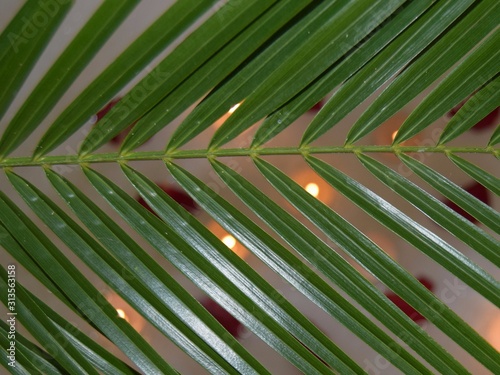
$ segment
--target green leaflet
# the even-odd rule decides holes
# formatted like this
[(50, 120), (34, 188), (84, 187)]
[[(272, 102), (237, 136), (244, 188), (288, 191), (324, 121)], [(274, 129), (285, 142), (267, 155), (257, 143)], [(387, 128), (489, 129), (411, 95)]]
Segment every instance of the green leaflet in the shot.
[[(71, 302), (67, 298), (53, 282), (48, 274), (30, 257), (28, 252), (26, 252), (19, 242), (18, 243), (1, 223), (0, 225), (0, 245), (24, 267), (29, 273), (35, 277), (53, 293), (60, 299), (64, 301), (69, 306), (71, 306)], [(0, 197), (5, 200), (3, 201), (7, 204), (13, 202), (8, 202), (3, 193), (0, 193)]]
[[(311, 123), (304, 134), (301, 143), (303, 145), (309, 144), (341, 120), (379, 88), (417, 55), (471, 5), (472, 1), (468, 0), (444, 0), (436, 3), (369, 62), (336, 91)], [(363, 115), (351, 129), (347, 137), (346, 143), (352, 143), (362, 135), (361, 127), (367, 125)]]
[(131, 375), (138, 375), (138, 372), (114, 356), (101, 346), (87, 336), (77, 328), (59, 315), (52, 309), (28, 290), (25, 290), (28, 294), (38, 305), (44, 313), (50, 318), (60, 331), (60, 335), (62, 336), (73, 345), (96, 367), (105, 374), (112, 375), (116, 374)]
[[(377, 127), (408, 103), (455, 64), (478, 43), (496, 27), (500, 8), (500, 3), (495, 0), (485, 0), (477, 2), (442, 35), (438, 38), (434, 37), (434, 43), (404, 69), (374, 101), (351, 129), (346, 140), (347, 144), (353, 143)], [(452, 6), (458, 7), (460, 2), (454, 1)], [(439, 26), (440, 21), (436, 22), (432, 29)]]
[[(0, 224), (0, 244), (24, 267), (29, 271), (52, 293), (89, 323), (92, 324), (81, 310), (79, 306), (70, 299), (68, 297), (64, 291), (55, 281), (51, 272), (57, 272), (57, 268), (53, 268), (47, 267), (46, 258), (48, 254), (43, 257), (38, 257), (31, 255), (34, 250), (39, 248), (52, 254), (59, 254), (58, 249), (41, 230), (38, 226), (33, 223), (4, 193), (0, 191), (0, 203), (2, 210), (8, 213), (16, 215), (15, 220), (9, 220), (8, 216), (0, 217), (0, 222), (8, 224)], [(62, 257), (59, 261), (62, 262), (63, 266), (71, 269), (71, 263), (67, 262), (67, 258)], [(9, 221), (14, 221), (15, 225), (11, 226)]]
[[(196, 299), (203, 291), (254, 334), (248, 350), (253, 353), (255, 340), (265, 341), (257, 350), (289, 362), (306, 374), (400, 372), (404, 374), (462, 374), (485, 371), (499, 374), (500, 355), (489, 345), (492, 320), (479, 327), (482, 338), (458, 316), (471, 311), (468, 296), (457, 305), (444, 306), (448, 274), (479, 291), (485, 309), (500, 306), (500, 290), (494, 267), (499, 265), (500, 216), (495, 203), (490, 208), (453, 183), (469, 176), (494, 194), (500, 195), (496, 164), (499, 157), (500, 127), (493, 131), (487, 145), (473, 145), (467, 137), (453, 139), (498, 105), (498, 56), (500, 4), (495, 0), (187, 0), (169, 1), (163, 14), (152, 14), (150, 6), (135, 0), (103, 0), (88, 9), (98, 9), (61, 54), (51, 56), (56, 38), (45, 48), (53, 32), (64, 33), (69, 19), (57, 29), (72, 0), (26, 0), (5, 7), (13, 21), (4, 22), (0, 43), (0, 119), (8, 106), (0, 126), (0, 191), (0, 253), (11, 255), (19, 266), (19, 283), (26, 283), (22, 273), (33, 275), (64, 306), (55, 313), (51, 298), (44, 302), (20, 284), (19, 317), (36, 339), (18, 336), (17, 368), (10, 368), (4, 355), (0, 361), (1, 371), (23, 374), (103, 373), (107, 375), (177, 373), (167, 361), (184, 366), (199, 366), (211, 374), (267, 374), (278, 365), (249, 352)], [(438, 283), (435, 297), (412, 276), (403, 268), (361, 232), (371, 224), (383, 225), (430, 258), (425, 260), (441, 271), (432, 279)], [(427, 140), (417, 137), (402, 145), (390, 145), (389, 118), (418, 96), (423, 101), (399, 133), (403, 138), (423, 129), (462, 98), (470, 99), (440, 136), (437, 128)], [(163, 357), (165, 347), (153, 347), (133, 329), (107, 301), (109, 293), (120, 295), (140, 314), (158, 339), (171, 341), (190, 358)], [(307, 174), (320, 184), (331, 184), (365, 210), (346, 211), (353, 225), (316, 199), (290, 178)], [(116, 37), (128, 44), (112, 64), (103, 67), (92, 57), (135, 4), (139, 4)], [(264, 262), (251, 258), (252, 269), (211, 233), (212, 218)], [(195, 218), (175, 202), (176, 188), (163, 192), (163, 182), (175, 179), (205, 211), (198, 211)], [(126, 86), (133, 88), (85, 140), (89, 120)], [(449, 158), (458, 168), (439, 173), (409, 156), (434, 154)], [(435, 188), (482, 222), (472, 225), (425, 191)], [(428, 334), (405, 308), (384, 295), (387, 287), (424, 316), (433, 327)], [(287, 131), (283, 130), (318, 101), (337, 90), (307, 130), (306, 116)], [(316, 312), (347, 335), (326, 337), (306, 317), (317, 320)], [(142, 17), (144, 10), (153, 22), (137, 40), (128, 40), (134, 17)], [(107, 144), (104, 153), (97, 151), (103, 142), (135, 122), (135, 126), (121, 145)], [(69, 106), (61, 108), (67, 88), (83, 90)], [(416, 175), (406, 178), (391, 168), (399, 161)], [(84, 83), (77, 77), (83, 67), (99, 77)], [(7, 349), (7, 324), (0, 323), (0, 348)], [(276, 280), (291, 283), (290, 295), (271, 286)], [(57, 108), (64, 109), (53, 124), (47, 123), (47, 114)], [(332, 132), (324, 133), (351, 112), (355, 125), (342, 121)], [(30, 149), (45, 125), (49, 126), (32, 155)], [(329, 165), (311, 156), (318, 154), (340, 163)], [(151, 74), (134, 86), (131, 81), (146, 70)], [(273, 163), (287, 163), (288, 175), (273, 167)], [(137, 191), (157, 217), (136, 201)], [(155, 139), (142, 150), (135, 149), (157, 132)], [(313, 167), (298, 170), (301, 156)], [(363, 276), (365, 271), (378, 279), (373, 283)], [(242, 104), (232, 115), (227, 112), (234, 104)], [(200, 101), (192, 113), (181, 113)], [(81, 331), (69, 323), (77, 318)], [(48, 181), (35, 178), (45, 171)], [(249, 127), (264, 118), (262, 127)], [(389, 194), (395, 206), (382, 199)], [(97, 291), (103, 282), (111, 289)], [(19, 176), (30, 176), (36, 186)], [(395, 195), (377, 177), (397, 191)], [(80, 154), (74, 147), (84, 141)], [(262, 147), (277, 134), (272, 144)]]
[[(500, 44), (500, 31), (496, 30), (490, 35), (468, 56), (422, 101), (401, 126), (394, 140), (394, 144), (400, 143), (410, 138), (424, 129), (440, 117), (457, 105), (476, 89), (486, 83), (499, 72), (500, 49), (498, 47)], [(463, 77), (469, 77), (464, 81)], [(496, 15), (500, 15), (499, 11)]]
[(50, 127), (40, 141), (34, 153), (34, 159), (42, 157), (66, 140), (112, 99), (115, 94), (141, 71), (149, 63), (205, 12), (211, 6), (218, 0), (181, 0), (176, 2), (165, 12), (102, 72), (63, 112)]
[(500, 254), (498, 250), (500, 247), (500, 243), (468, 220), (464, 218), (422, 189), (386, 166), (372, 158), (367, 157), (361, 153), (358, 157), (365, 167), (381, 181), (387, 186), (411, 203), (417, 208), (426, 214), (429, 218), (437, 223), (461, 240), (498, 267), (500, 267)]
[(355, 47), (345, 55), (343, 59), (339, 60), (295, 97), (287, 103), (269, 115), (257, 131), (252, 142), (252, 147), (259, 147), (270, 139), (278, 134), (328, 94), (331, 90), (353, 75), (401, 32), (415, 19), (435, 2), (435, 0), (426, 0), (422, 1), (414, 1), (405, 3), (404, 7), (386, 20), (379, 28), (374, 30), (372, 35), (367, 36), (368, 40)]
[(492, 80), (483, 87), (468, 100), (450, 120), (443, 131), (438, 141), (438, 145), (444, 144), (457, 137), (475, 125), (494, 110), (500, 105), (500, 76), (498, 76)]
[[(133, 199), (105, 177), (90, 169), (84, 169), (87, 177), (98, 191), (127, 222), (130, 226), (140, 234), (179, 270), (227, 311), (298, 368), (306, 373), (317, 374), (330, 373), (332, 372), (286, 330), (271, 317), (274, 311), (265, 309), (271, 301), (260, 298), (247, 288), (254, 284), (246, 284), (246, 293), (237, 288), (235, 284), (242, 288), (241, 272), (224, 257), (219, 256), (218, 253), (232, 254), (234, 259), (235, 255), (217, 239), (219, 244), (216, 252), (197, 246), (191, 239), (182, 237), (168, 225), (151, 214)], [(225, 267), (218, 268), (213, 262), (218, 262)]]
[[(255, 187), (242, 177), (221, 163), (214, 161), (212, 164), (219, 176), (238, 197), (283, 239), (317, 269), (341, 288), (390, 330), (404, 341), (437, 369), (446, 373), (450, 371), (461, 373), (467, 371), (432, 340), (413, 322), (389, 301), (370, 283), (343, 258), (329, 247), (314, 234)], [(357, 250), (355, 260), (364, 259), (373, 266), (372, 274), (375, 270), (379, 276), (385, 274), (385, 278), (394, 280), (393, 275), (371, 257), (367, 257), (368, 249), (377, 249), (381, 252), (375, 245), (359, 234), (354, 238), (347, 234), (350, 230), (346, 222), (341, 222), (342, 228), (334, 231), (335, 236), (330, 232), (333, 241), (345, 251)], [(405, 279), (410, 279), (417, 289), (422, 287), (414, 278), (408, 275)], [(286, 178), (286, 186), (294, 186), (290, 179)], [(387, 258), (385, 263), (394, 263), (393, 259)], [(393, 287), (397, 288), (404, 284), (396, 283)], [(260, 165), (264, 162), (259, 160)]]
[(245, 100), (235, 113), (216, 131), (210, 142), (210, 148), (215, 149), (233, 139), (257, 121), (262, 118), (288, 101), (326, 70), (332, 63), (339, 59), (351, 48), (389, 16), (405, 1), (401, 0), (386, 0), (383, 7), (370, 0), (361, 0), (348, 3), (336, 16), (331, 18), (321, 29), (292, 55), (249, 96)]
[[(148, 320), (158, 328), (161, 332), (203, 366), (211, 368), (213, 372), (223, 372), (232, 373), (235, 369), (245, 373), (252, 372), (252, 366), (261, 371), (263, 370), (232, 336), (228, 336), (212, 316), (205, 311), (194, 298), (149, 255), (135, 243), (133, 239), (75, 186), (51, 170), (47, 170), (47, 175), (50, 181), (72, 210), (97, 238), (113, 255), (120, 263), (119, 269), (122, 275), (126, 275), (131, 286), (147, 287), (146, 292), (142, 292), (143, 297), (148, 297), (148, 303), (155, 306), (156, 310)], [(156, 315), (162, 315), (165, 319), (159, 319)], [(197, 331), (192, 331), (192, 327), (197, 327)]]
[(490, 228), (498, 234), (500, 234), (500, 217), (499, 213), (465, 191), (460, 187), (422, 163), (404, 154), (400, 154), (399, 157), (405, 164), (409, 168), (426, 182), (446, 197), (458, 205), (482, 223)]
[[(500, 355), (488, 343), (442, 302), (436, 298), (422, 285), (405, 271), (385, 253), (358, 232), (355, 228), (272, 165), (257, 158), (255, 162), (268, 181), (296, 208), (327, 235), (373, 274), (398, 294), (406, 297), (407, 302), (424, 315), (440, 329), (469, 351), (473, 349), (474, 354), (478, 360), (494, 372), (500, 369), (498, 362)], [(310, 157), (306, 160), (322, 178), (390, 229), (402, 236), (412, 232), (412, 243), (428, 255), (436, 257), (443, 266), (451, 265), (455, 274), (459, 274), (461, 279), (474, 286), (494, 303), (500, 305), (497, 282), (492, 277), (449, 246), (445, 247), (443, 241), (435, 239), (433, 234), (414, 223), (409, 223), (406, 216), (361, 185), (318, 159)], [(342, 237), (350, 237), (345, 245), (341, 244)], [(442, 255), (443, 250), (450, 253), (454, 257)], [(433, 246), (426, 246), (426, 241), (433, 242)], [(405, 222), (406, 234), (400, 222)], [(437, 252), (438, 247), (444, 249)], [(462, 270), (463, 266), (469, 269)]]
[[(16, 216), (13, 211), (3, 206), (0, 212), (0, 219), (6, 228), (18, 238), (23, 238), (24, 245), (29, 246), (30, 255), (49, 273), (54, 281), (83, 313), (143, 371), (162, 371), (166, 373), (177, 374), (126, 321), (118, 317), (116, 311), (101, 294), (56, 247), (48, 248), (41, 243), (39, 238), (28, 232), (27, 228), (12, 218)], [(85, 242), (93, 242), (91, 238), (82, 239), (71, 232), (73, 229), (82, 232), (58, 207), (54, 205), (39, 191), (20, 177), (11, 172), (7, 172), (8, 177), (14, 187), (37, 215), (53, 230), (75, 251), (79, 252), (86, 262), (91, 254)], [(106, 262), (98, 262), (96, 271), (103, 270), (109, 271)], [(110, 277), (115, 276), (111, 272)], [(7, 222), (4, 218), (9, 218)]]
[(137, 4), (139, 0), (106, 0), (98, 9), (79, 32), (38, 84), (10, 122), (0, 141), (0, 160), (16, 148), (37, 128), (40, 123), (61, 98), (65, 92), (106, 41)]
[[(50, 350), (54, 357), (63, 368), (70, 373), (75, 374), (93, 374), (98, 375), (98, 373), (84, 357), (79, 350), (65, 339), (51, 320), (30, 297), (19, 282), (16, 282), (15, 289), (15, 294), (16, 304), (15, 309), (16, 315), (9, 319), (19, 319), (30, 333), (47, 351)], [(7, 272), (2, 266), (0, 269), (0, 284), (3, 290), (8, 290), (7, 279)]]
[[(230, 251), (209, 231), (194, 218), (188, 216), (168, 195), (146, 178), (130, 168), (124, 167), (124, 171), (129, 179), (147, 202), (171, 227), (176, 229), (180, 234), (198, 247), (205, 249), (206, 253), (220, 253), (216, 258), (224, 257), (239, 270), (233, 272), (233, 278), (241, 282), (236, 285), (242, 290), (254, 294), (254, 298), (262, 300), (269, 300), (266, 311), (273, 311), (275, 316), (280, 318), (281, 322), (290, 333), (334, 368), (344, 373), (358, 373), (361, 369), (348, 360), (344, 353), (325, 337), (323, 333), (303, 317), (295, 307), (282, 298), (276, 298), (276, 293), (268, 283), (257, 275), (254, 270), (241, 261), (238, 256)], [(250, 290), (244, 286), (250, 282), (254, 284)], [(228, 265), (220, 264), (219, 268), (228, 269)], [(214, 263), (213, 256), (205, 256)], [(343, 360), (337, 358), (337, 352)], [(349, 363), (348, 367), (343, 361)], [(354, 370), (349, 367), (354, 365)], [(189, 227), (184, 224), (189, 223)]]
[[(429, 371), (424, 367), (402, 348), (395, 346), (385, 334), (337, 292), (277, 241), (265, 232), (244, 214), (215, 193), (202, 182), (185, 170), (174, 164), (167, 163), (169, 170), (176, 179), (210, 215), (214, 218), (230, 233), (271, 268), (305, 295), (312, 301), (335, 318), (368, 344), (381, 353), (397, 367), (408, 374), (414, 372), (425, 373)], [(364, 295), (364, 291), (356, 290), (355, 295)], [(315, 257), (316, 253), (309, 253), (307, 257)], [(377, 341), (381, 340), (384, 344)]]
[[(0, 361), (0, 364), (4, 366), (4, 368), (8, 369), (13, 375), (33, 375), (21, 364), (11, 369), (8, 364), (8, 360), (7, 359), (4, 355)], [(36, 370), (34, 374), (37, 374)]]
[[(211, 349), (191, 331), (187, 323), (195, 324), (196, 320), (191, 319), (185, 322), (181, 322), (169, 311), (165, 301), (175, 303), (171, 293), (165, 293), (165, 287), (160, 295), (154, 295), (145, 285), (143, 280), (139, 281), (134, 280), (136, 276), (132, 270), (127, 273), (123, 271), (126, 265), (117, 261), (123, 257), (130, 261), (130, 256), (123, 251), (115, 253), (113, 257), (106, 253), (105, 249), (89, 237), (84, 231), (79, 228), (55, 206), (47, 201), (47, 208), (37, 207), (36, 212), (58, 236), (94, 270), (107, 284), (112, 286), (117, 290), (119, 295), (123, 298), (163, 333), (189, 353), (192, 358), (198, 358), (205, 367), (212, 368), (216, 372), (225, 372), (230, 373), (234, 370), (222, 360), (218, 353), (211, 353)], [(69, 189), (55, 174), (48, 172), (52, 182), (61, 194), (65, 194), (66, 197), (78, 194), (77, 189)], [(178, 308), (177, 315), (189, 315), (184, 304), (177, 299)], [(78, 210), (86, 209), (73, 198), (72, 202)], [(103, 231), (102, 226), (96, 226), (94, 221), (93, 230)], [(167, 278), (166, 282), (171, 282), (176, 286), (175, 281), (171, 278)], [(111, 246), (118, 245), (115, 239)], [(228, 346), (225, 350), (231, 352)], [(203, 323), (197, 327), (203, 327)]]
[[(89, 360), (97, 363), (98, 367), (107, 374), (135, 374), (136, 372), (132, 370), (101, 347), (80, 332), (68, 322), (67, 322), (35, 296), (27, 291), (30, 296), (51, 320), (61, 329), (65, 331), (66, 338), (79, 348), (79, 350), (85, 353), (90, 352)], [(69, 300), (47, 276), (44, 272), (22, 248), (19, 244), (7, 231), (3, 225), (0, 225), (0, 245), (5, 249), (31, 274), (38, 278), (49, 290), (70, 307), (74, 309), (77, 313), (81, 314), (79, 310), (74, 308)], [(17, 344), (19, 345), (20, 338), (16, 335)], [(50, 374), (48, 367), (43, 370)], [(28, 355), (32, 359), (34, 354)], [(49, 366), (48, 362), (45, 366)]]
[[(142, 118), (136, 124), (122, 144), (120, 153), (125, 154), (140, 145), (167, 125), (210, 89), (224, 78), (266, 41), (271, 37), (287, 22), (312, 1), (310, 0), (300, 0), (291, 2), (282, 1), (277, 3), (219, 51), (171, 93)], [(168, 147), (175, 148), (174, 138), (171, 138)]]
[(346, 0), (314, 3), (310, 8), (306, 9), (299, 22), (292, 25), (273, 37), (270, 44), (264, 50), (260, 51), (248, 62), (240, 67), (227, 78), (218, 84), (204, 99), (184, 120), (172, 136), (167, 149), (179, 148), (211, 125), (228, 111), (231, 107), (240, 102), (257, 88), (261, 82), (268, 78), (281, 64), (285, 60), (291, 57), (300, 46), (307, 42), (308, 36), (317, 32), (325, 22), (336, 15), (346, 4)]
[(497, 127), (491, 137), (488, 143), (488, 146), (493, 146), (499, 143), (500, 141), (500, 126), (497, 126)]
[[(0, 363), (10, 374), (17, 375), (42, 375), (41, 372), (30, 362), (35, 358), (40, 361), (42, 361), (42, 359), (28, 349), (25, 348), (22, 343), (17, 343), (16, 350), (16, 355), (15, 362), (12, 362), (9, 356), (8, 351), (11, 345), (8, 338), (9, 328), (3, 320), (0, 324), (0, 347), (5, 354), (1, 356)], [(52, 367), (50, 367), (46, 373), (48, 375), (61, 375), (61, 372)], [(21, 338), (21, 336), (18, 332), (17, 336)], [(30, 359), (26, 358), (28, 354)], [(45, 361), (40, 363), (45, 364)]]
[(497, 195), (500, 195), (500, 179), (488, 173), (479, 167), (462, 158), (450, 153), (448, 157), (451, 161), (466, 173), (478, 182), (484, 186)]
[(271, 7), (278, 0), (259, 0), (253, 1), (229, 0), (221, 9), (206, 21), (190, 35), (149, 74), (143, 79), (114, 107), (109, 112), (92, 130), (85, 139), (80, 148), (80, 155), (84, 156), (95, 150), (144, 115), (155, 106), (173, 90), (199, 68), (219, 49), (237, 35), (254, 20)]
[(0, 90), (0, 119), (2, 118), (26, 78), (55, 31), (73, 4), (73, 1), (67, 1), (62, 4), (53, 2), (49, 0), (41, 0), (39, 1), (27, 1), (0, 36), (0, 82), (2, 82), (2, 90)]
[(356, 181), (327, 164), (315, 158), (308, 158), (309, 162), (316, 172), (322, 176), (327, 182), (388, 228), (444, 267), (468, 284), (496, 305), (500, 307), (500, 296), (498, 292), (498, 282), (489, 274), (461, 253), (438, 237), (433, 233), (417, 223), (395, 207)]
[[(11, 373), (16, 374), (12, 370), (18, 367), (22, 369), (20, 373), (31, 375), (42, 375), (41, 369), (43, 369), (45, 374), (50, 375), (60, 375), (64, 372), (61, 371), (61, 366), (57, 364), (49, 354), (23, 337), (20, 332), (16, 332), (16, 346), (15, 367), (9, 365), (8, 363), (12, 363), (10, 358), (8, 358), (8, 351), (11, 345), (10, 340), (8, 337), (10, 327), (3, 319), (0, 323), (0, 347), (7, 352), (7, 355), (3, 355), (2, 358), (5, 369), (10, 369)], [(36, 367), (33, 362), (37, 363)]]

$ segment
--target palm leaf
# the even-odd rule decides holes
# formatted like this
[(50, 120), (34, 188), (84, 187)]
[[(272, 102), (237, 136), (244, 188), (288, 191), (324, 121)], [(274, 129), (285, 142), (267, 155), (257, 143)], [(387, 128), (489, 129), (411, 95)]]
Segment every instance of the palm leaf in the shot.
[[(306, 374), (378, 373), (388, 368), (407, 374), (500, 372), (500, 356), (486, 326), (481, 327), (466, 318), (472, 297), (484, 311), (500, 307), (499, 268), (498, 157), (499, 127), (484, 136), (459, 137), (498, 106), (498, 2), (491, 0), (292, 1), (180, 0), (163, 8), (143, 32), (89, 80), (86, 72), (114, 39), (126, 34), (137, 14), (153, 10), (153, 5), (132, 0), (107, 0), (88, 14), (81, 28), (46, 69), (37, 60), (52, 48), (51, 38), (66, 17), (76, 16), (70, 4), (43, 0), (22, 5), (0, 35), (0, 77), (5, 84), (0, 97), (0, 166), (3, 170), (0, 195), (0, 245), (2, 249), (2, 289), (9, 289), (9, 297), (1, 300), (24, 333), (0, 323), (2, 349), (9, 351), (14, 339), (14, 361), (3, 355), (1, 365), (12, 374), (63, 373), (147, 374), (204, 371), (215, 374), (278, 373), (277, 366), (291, 366)], [(391, 245), (372, 238), (374, 229), (382, 233), (438, 273), (436, 294), (417, 281), (415, 264), (389, 256)], [(255, 340), (241, 339), (202, 300), (208, 297), (243, 325)], [(147, 325), (150, 338), (143, 338), (137, 325), (120, 317), (108, 294), (108, 290), (128, 303), (126, 309)], [(456, 295), (464, 304), (451, 304), (444, 291), (448, 276), (471, 288), (466, 296)], [(122, 91), (125, 96), (89, 131), (87, 121)], [(469, 99), (441, 132), (439, 125), (443, 115), (465, 99)], [(214, 228), (216, 222), (247, 255), (237, 255)], [(489, 197), (473, 196), (462, 186), (472, 178)], [(313, 117), (307, 110), (332, 92), (324, 107)], [(298, 172), (321, 187), (315, 198)], [(404, 122), (385, 123), (401, 109), (409, 114)], [(179, 185), (183, 199), (163, 186), (166, 179)], [(403, 304), (433, 325), (419, 326)], [(167, 352), (164, 339), (181, 350), (184, 358)], [(344, 330), (336, 337), (316, 319)], [(75, 83), (81, 90), (74, 100), (64, 99)], [(119, 150), (105, 144), (119, 135)], [(134, 125), (126, 138), (119, 133)], [(345, 146), (335, 140), (346, 137)], [(77, 318), (85, 328), (72, 323)]]
[[(1, 96), (0, 118), (2, 118), (36, 61), (65, 15), (74, 3), (68, 2), (62, 6), (57, 5), (49, 17), (43, 3), (26, 2), (19, 12), (4, 30), (0, 38), (0, 60), (1, 64), (0, 73), (0, 77), (4, 86)], [(38, 14), (44, 16), (44, 21), (37, 26), (33, 22)]]
[(30, 97), (25, 101), (15, 117), (11, 120), (0, 141), (0, 154), (5, 155), (9, 153), (30, 135), (38, 124), (40, 118), (44, 118), (51, 110), (71, 84), (78, 76), (95, 54), (137, 4), (135, 0), (129, 0), (120, 2), (112, 1), (104, 2), (75, 37), (72, 42), (45, 75), (43, 79), (31, 93)]
[[(495, 28), (496, 24), (495, 18), (499, 11), (497, 2), (475, 2), (470, 10), (462, 17), (439, 39), (434, 39), (434, 43), (426, 50), (411, 64), (406, 66), (403, 71), (383, 92), (360, 117), (350, 131), (347, 142), (353, 142), (379, 125), (384, 121), (388, 119), (449, 69)], [(460, 5), (455, 1), (455, 8)], [(397, 50), (393, 52), (398, 56)], [(398, 69), (404, 68), (401, 65)]]

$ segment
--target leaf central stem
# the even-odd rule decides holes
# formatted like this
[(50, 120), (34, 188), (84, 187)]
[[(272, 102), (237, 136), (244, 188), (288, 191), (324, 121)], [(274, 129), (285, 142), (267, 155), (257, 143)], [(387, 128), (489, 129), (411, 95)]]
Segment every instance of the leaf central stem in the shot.
[(47, 156), (35, 160), (30, 157), (12, 157), (0, 161), (0, 168), (31, 166), (74, 164), (119, 162), (149, 160), (212, 158), (217, 157), (280, 155), (295, 155), (339, 153), (390, 153), (394, 154), (401, 153), (473, 153), (490, 154), (500, 159), (500, 149), (491, 147), (486, 148), (480, 147), (455, 147), (433, 146), (424, 147), (419, 146), (319, 146), (302, 148), (294, 147), (252, 148), (230, 148), (214, 150), (201, 149), (195, 150), (153, 151), (146, 151), (134, 152), (122, 155), (118, 153), (107, 153), (93, 154), (82, 157), (78, 155), (61, 155)]

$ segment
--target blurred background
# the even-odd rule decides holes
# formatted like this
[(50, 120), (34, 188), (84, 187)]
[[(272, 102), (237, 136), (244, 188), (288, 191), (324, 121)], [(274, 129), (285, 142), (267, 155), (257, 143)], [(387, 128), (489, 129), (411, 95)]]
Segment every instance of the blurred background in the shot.
[[(291, 176), (308, 191), (337, 212), (364, 233), (413, 274), (499, 350), (500, 348), (500, 315), (495, 307), (462, 282), (400, 238), (377, 223), (318, 177), (300, 157), (270, 157), (266, 159)], [(369, 372), (375, 374), (399, 374), (397, 370), (346, 329), (309, 301), (252, 255), (229, 235), (193, 202), (176, 184), (162, 162), (133, 162), (131, 165), (165, 188), (167, 192), (188, 209), (230, 248), (240, 256), (271, 283), (315, 324)], [(25, 156), (31, 153), (42, 134), (79, 92), (90, 82), (170, 5), (173, 1), (143, 0), (136, 8), (87, 67), (25, 145), (12, 155)], [(299, 374), (298, 370), (275, 354), (258, 338), (247, 330), (192, 284), (136, 234), (134, 238), (148, 250), (160, 264), (179, 280), (232, 334), (274, 374)], [(433, 222), (416, 208), (401, 200), (365, 170), (353, 154), (334, 154), (322, 158), (376, 192), (424, 226), (437, 233), (495, 277), (499, 277), (497, 269)], [(77, 0), (23, 86), (11, 107), (0, 123), (0, 130), (4, 129), (23, 101), (61, 52), (100, 4), (99, 0)], [(181, 373), (202, 375), (205, 371), (180, 351), (114, 293), (78, 259), (66, 250), (67, 255), (87, 274), (118, 311)], [(371, 275), (362, 269), (363, 274), (368, 278), (455, 356), (470, 359), (466, 363), (471, 373), (480, 375), (485, 370), (471, 357), (398, 299)], [(319, 233), (269, 185), (256, 169), (248, 157), (223, 158), (225, 163), (257, 185), (268, 195), (314, 231)], [(182, 160), (178, 163), (206, 182), (209, 186), (259, 223), (258, 219), (236, 198), (210, 168), (206, 160)], [(395, 131), (423, 96), (421, 96), (374, 132), (361, 140), (361, 144), (390, 145)], [(269, 142), (269, 146), (284, 145), (298, 145), (301, 135), (327, 98), (325, 98), (276, 138)], [(445, 156), (437, 155), (420, 155), (420, 161), (431, 166), (461, 186), (474, 188), (469, 177), (455, 167)], [(77, 166), (63, 166), (54, 168), (86, 192), (117, 222), (125, 225), (121, 219), (96, 193)], [(348, 129), (377, 94), (332, 129), (315, 144), (342, 146)], [(69, 310), (28, 274), (19, 268), (17, 279), (40, 296), (51, 306), (69, 315)], [(484, 123), (458, 138), (451, 144), (485, 145), (494, 127)], [(36, 183), (43, 191), (57, 202), (62, 202), (46, 180), (41, 168), (16, 168), (17, 173)], [(83, 129), (50, 154), (56, 155), (75, 154), (80, 142), (102, 113), (90, 119)], [(163, 150), (171, 133), (186, 115), (183, 114), (138, 150)], [(450, 117), (446, 115), (424, 132), (417, 136), (407, 144), (435, 144), (442, 129)], [(441, 199), (439, 195), (406, 170), (395, 156), (380, 154), (375, 157)], [(116, 164), (102, 164), (93, 166), (118, 183), (128, 192), (137, 195)], [(4, 28), (24, 2), (17, 0), (2, 0), (0, 4), (0, 31)], [(222, 118), (183, 148), (188, 149), (205, 149), (211, 136), (224, 119)], [(491, 156), (474, 155), (466, 158), (493, 174), (498, 171), (498, 161)], [(0, 173), (0, 187), (43, 228), (43, 224), (34, 216), (10, 186), (4, 175)], [(159, 56), (126, 87), (116, 99), (124, 94), (175, 47), (175, 43)], [(255, 125), (226, 147), (244, 147), (249, 146), (256, 127)], [(123, 135), (101, 148), (100, 152), (116, 152)], [(500, 206), (500, 199), (492, 194), (481, 198), (498, 210)], [(91, 336), (114, 353), (114, 346), (104, 338), (89, 331)], [(5, 250), (0, 248), (2, 264), (14, 262)], [(81, 329), (87, 324), (74, 317), (74, 323)], [(492, 125), (499, 124), (498, 110), (492, 117)], [(342, 253), (330, 240), (323, 238), (333, 249)], [(66, 247), (56, 238), (52, 238), (62, 249)], [(346, 257), (350, 262), (361, 270), (355, 261)], [(223, 2), (212, 9), (220, 8)], [(479, 190), (475, 194), (485, 194)], [(0, 309), (4, 315), (3, 304)]]

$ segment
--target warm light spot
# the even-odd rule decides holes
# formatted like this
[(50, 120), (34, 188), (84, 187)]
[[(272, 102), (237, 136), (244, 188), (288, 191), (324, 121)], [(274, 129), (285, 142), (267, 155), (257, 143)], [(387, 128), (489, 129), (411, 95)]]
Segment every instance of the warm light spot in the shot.
[(487, 333), (487, 339), (492, 346), (497, 350), (500, 350), (500, 317), (498, 317), (493, 320), (493, 322), (489, 325)]
[(238, 103), (236, 104), (229, 109), (228, 113), (231, 114), (235, 112), (237, 108), (242, 104), (240, 103)]
[(209, 225), (207, 226), (212, 233), (216, 236), (233, 252), (240, 257), (244, 259), (250, 255), (249, 251), (231, 235), (215, 221), (211, 221)]
[(232, 250), (235, 254), (237, 254), (240, 258), (245, 259), (249, 256), (249, 252), (244, 246), (240, 245), (236, 245)]
[(146, 322), (144, 318), (133, 308), (129, 305), (119, 296), (113, 292), (106, 293), (106, 298), (110, 304), (114, 307), (119, 318), (123, 319), (129, 323), (139, 333), (144, 327)]
[(378, 246), (388, 255), (396, 261), (398, 257), (398, 252), (395, 246), (395, 244), (391, 237), (390, 233), (386, 232), (383, 232), (375, 230), (370, 230), (365, 234)]
[(116, 309), (117, 312), (119, 317), (126, 320), (127, 322), (128, 320), (128, 319), (124, 311), (125, 310), (120, 309)]
[(319, 200), (326, 205), (328, 205), (334, 201), (335, 192), (330, 185), (323, 180), (319, 178), (317, 174), (309, 168), (305, 166), (301, 169), (297, 164), (297, 172), (292, 175), (292, 179), (301, 187), (307, 192)]
[(398, 130), (397, 130), (393, 132), (391, 138), (393, 142), (394, 140), (395, 139), (398, 132)]
[(318, 197), (319, 193), (319, 186), (315, 183), (309, 183), (305, 186), (305, 190), (313, 196), (316, 197)]
[(230, 235), (227, 235), (222, 238), (222, 241), (228, 248), (233, 249), (236, 244), (236, 241), (234, 237)]

